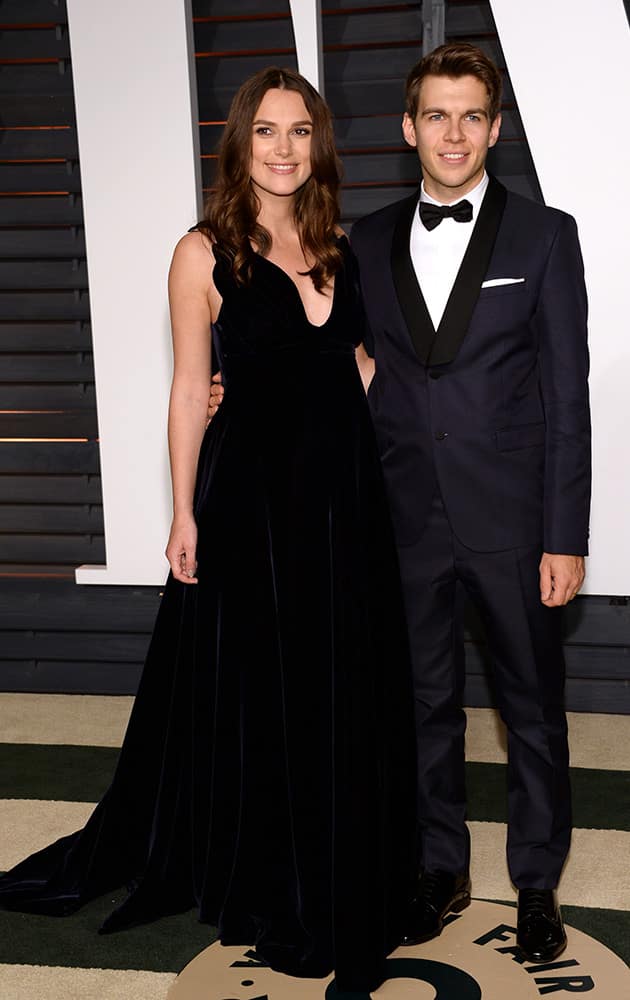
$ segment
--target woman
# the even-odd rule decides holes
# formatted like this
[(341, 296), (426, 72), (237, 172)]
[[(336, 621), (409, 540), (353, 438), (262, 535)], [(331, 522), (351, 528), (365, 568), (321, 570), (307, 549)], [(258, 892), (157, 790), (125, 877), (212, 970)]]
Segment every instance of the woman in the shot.
[[(181, 240), (174, 253), (169, 281), (175, 362), (169, 422), (174, 514), (167, 550), (171, 571), (114, 781), (84, 830), (32, 856), (0, 881), (4, 907), (67, 914), (95, 895), (127, 882), (131, 895), (103, 924), (104, 933), (197, 905), (201, 921), (217, 924), (222, 943), (252, 945), (273, 968), (297, 976), (324, 976), (334, 968), (339, 989), (373, 990), (383, 981), (385, 955), (398, 944), (413, 876), (414, 802), (412, 699), (397, 566), (372, 427), (355, 355), (362, 338), (363, 320), (355, 262), (337, 223), (339, 172), (328, 108), (307, 81), (292, 71), (271, 68), (246, 81), (234, 99), (219, 155), (217, 187), (204, 222)], [(226, 392), (220, 411), (205, 432), (211, 325)], [(271, 375), (282, 384), (281, 398), (260, 394)], [(320, 385), (326, 385), (327, 407), (319, 405)]]

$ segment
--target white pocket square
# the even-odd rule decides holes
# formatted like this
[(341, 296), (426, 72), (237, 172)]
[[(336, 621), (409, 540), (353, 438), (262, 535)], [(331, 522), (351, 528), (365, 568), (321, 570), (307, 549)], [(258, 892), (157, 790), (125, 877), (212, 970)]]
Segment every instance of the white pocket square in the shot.
[(524, 283), (526, 279), (523, 277), (513, 278), (515, 277), (506, 277), (504, 278), (497, 278), (484, 281), (481, 287), (484, 288), (488, 288), (508, 285), (520, 283)]

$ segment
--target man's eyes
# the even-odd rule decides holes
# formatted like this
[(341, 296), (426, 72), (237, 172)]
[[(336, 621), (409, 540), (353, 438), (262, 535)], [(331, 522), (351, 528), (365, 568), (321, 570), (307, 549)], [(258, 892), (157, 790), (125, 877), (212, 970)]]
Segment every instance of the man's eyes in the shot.
[[(465, 121), (477, 123), (481, 121), (481, 116), (473, 113), (464, 116)], [(440, 122), (446, 120), (445, 116), (439, 113), (433, 113), (428, 116), (430, 121)]]

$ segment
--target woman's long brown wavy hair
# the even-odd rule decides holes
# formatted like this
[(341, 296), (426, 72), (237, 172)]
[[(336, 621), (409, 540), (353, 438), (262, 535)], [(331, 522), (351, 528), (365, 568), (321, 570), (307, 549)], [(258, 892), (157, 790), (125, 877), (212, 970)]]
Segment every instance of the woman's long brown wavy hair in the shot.
[(228, 257), (236, 282), (246, 284), (251, 277), (252, 243), (261, 255), (268, 255), (272, 244), (271, 234), (257, 220), (260, 204), (251, 181), (252, 128), (256, 113), (268, 89), (283, 89), (297, 92), (301, 95), (313, 125), (311, 145), (311, 176), (295, 195), (295, 221), (305, 258), (315, 262), (308, 272), (317, 290), (321, 291), (340, 267), (342, 259), (336, 236), (339, 214), (338, 196), (341, 174), (341, 165), (335, 149), (331, 115), (326, 103), (306, 79), (291, 69), (269, 67), (246, 80), (233, 99), (219, 149), (216, 187), (207, 203), (203, 222), (199, 225)]

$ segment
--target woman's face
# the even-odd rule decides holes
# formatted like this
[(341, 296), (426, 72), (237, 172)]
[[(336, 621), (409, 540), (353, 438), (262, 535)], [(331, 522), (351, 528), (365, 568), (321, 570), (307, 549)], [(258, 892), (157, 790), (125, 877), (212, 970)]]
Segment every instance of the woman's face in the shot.
[(279, 197), (292, 197), (311, 175), (311, 143), (313, 124), (302, 97), (298, 92), (284, 89), (270, 89), (265, 94), (255, 114), (252, 129), (251, 179), (258, 191)]

